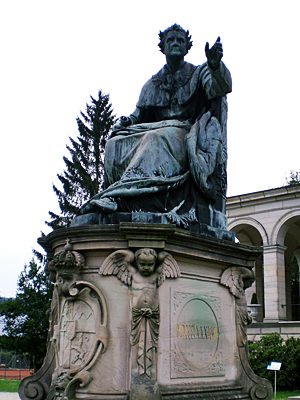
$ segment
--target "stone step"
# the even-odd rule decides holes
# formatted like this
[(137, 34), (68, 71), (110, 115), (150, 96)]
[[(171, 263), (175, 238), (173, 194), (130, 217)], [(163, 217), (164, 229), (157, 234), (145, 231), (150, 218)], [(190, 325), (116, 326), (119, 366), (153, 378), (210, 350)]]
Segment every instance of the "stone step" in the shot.
[(0, 392), (0, 400), (19, 400), (20, 398), (18, 394), (19, 393), (13, 392), (14, 393), (10, 392)]

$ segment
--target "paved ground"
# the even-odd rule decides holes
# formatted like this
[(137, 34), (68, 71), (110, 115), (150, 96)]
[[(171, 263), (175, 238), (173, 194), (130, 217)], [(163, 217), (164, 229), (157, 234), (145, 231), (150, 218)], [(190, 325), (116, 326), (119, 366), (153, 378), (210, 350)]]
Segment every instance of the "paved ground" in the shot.
[(18, 400), (20, 399), (18, 395), (18, 393), (12, 393), (4, 392), (0, 392), (0, 400)]

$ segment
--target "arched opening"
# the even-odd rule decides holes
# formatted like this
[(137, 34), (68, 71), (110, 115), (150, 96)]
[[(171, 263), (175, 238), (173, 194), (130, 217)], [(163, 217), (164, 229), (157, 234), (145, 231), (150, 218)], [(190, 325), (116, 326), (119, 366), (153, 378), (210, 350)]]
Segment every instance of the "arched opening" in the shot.
[(276, 226), (273, 233), (276, 243), (285, 247), (284, 259), (285, 275), (285, 285), (286, 299), (285, 304), (281, 304), (281, 307), (286, 307), (286, 316), (288, 320), (296, 321), (300, 321), (300, 274), (299, 270), (300, 264), (300, 216), (299, 212), (295, 212), (287, 213)]
[(300, 266), (300, 215), (297, 215), (285, 220), (278, 231), (277, 242), (284, 245), (286, 249), (284, 258), (285, 262), (285, 274), (286, 296), (286, 304), (282, 304), (281, 306), (286, 308), (287, 320), (300, 321), (300, 274), (299, 270)]
[(290, 276), (289, 280), (290, 286), (290, 291), (291, 305), (290, 310), (291, 320), (296, 321), (300, 321), (300, 250), (297, 250), (292, 258), (289, 266), (290, 272)]
[[(264, 318), (264, 285), (263, 262), (263, 251), (261, 255), (256, 262), (255, 269), (255, 281), (252, 286), (247, 289), (245, 293), (247, 302), (251, 310), (251, 314), (255, 322), (262, 322)], [(236, 224), (229, 229), (234, 232), (238, 241), (242, 244), (253, 246), (263, 246), (263, 242), (261, 234), (257, 228), (252, 225), (245, 223)]]

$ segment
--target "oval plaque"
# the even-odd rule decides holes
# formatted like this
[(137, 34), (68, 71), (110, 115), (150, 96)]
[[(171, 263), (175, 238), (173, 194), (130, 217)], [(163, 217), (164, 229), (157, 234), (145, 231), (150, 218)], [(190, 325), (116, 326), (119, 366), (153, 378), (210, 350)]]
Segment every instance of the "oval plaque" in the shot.
[(202, 369), (210, 365), (214, 360), (218, 348), (219, 338), (219, 332), (218, 323), (214, 312), (212, 308), (205, 300), (198, 298), (192, 298), (185, 303), (178, 315), (176, 327), (176, 346), (181, 358), (194, 369)]

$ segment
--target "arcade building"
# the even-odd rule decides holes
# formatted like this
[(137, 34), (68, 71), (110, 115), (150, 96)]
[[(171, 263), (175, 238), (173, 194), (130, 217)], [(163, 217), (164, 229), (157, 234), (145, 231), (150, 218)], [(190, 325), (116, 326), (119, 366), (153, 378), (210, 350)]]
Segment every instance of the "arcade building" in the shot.
[(258, 246), (262, 248), (261, 257), (257, 260), (255, 270), (256, 280), (251, 287), (246, 290), (248, 308), (254, 321), (248, 328), (248, 336), (250, 340), (258, 339), (261, 335), (273, 332), (277, 332), (286, 338), (290, 336), (300, 337), (300, 200), (300, 184), (228, 197), (227, 204), (228, 229), (234, 232), (238, 241), (245, 245)]

